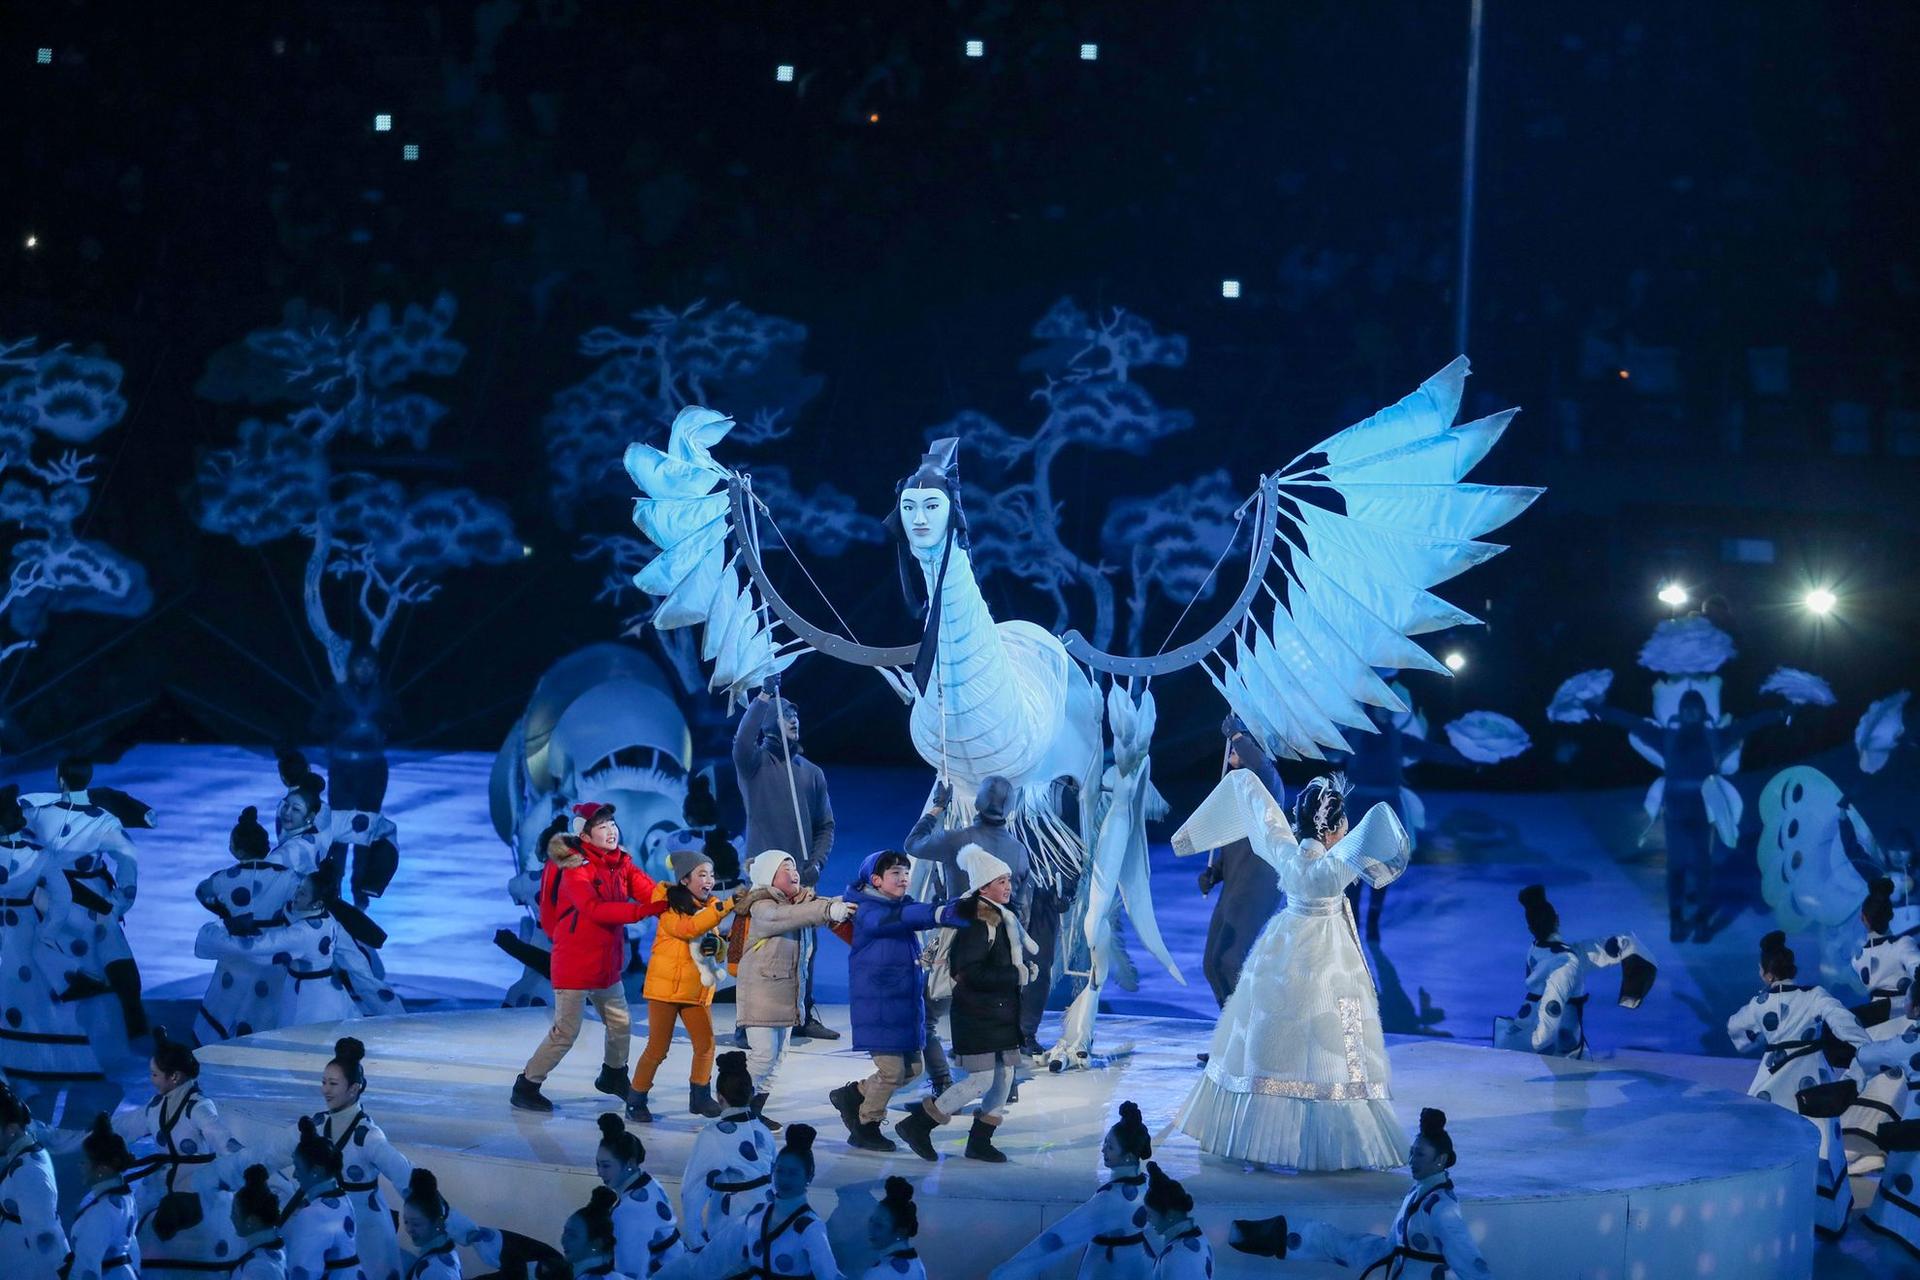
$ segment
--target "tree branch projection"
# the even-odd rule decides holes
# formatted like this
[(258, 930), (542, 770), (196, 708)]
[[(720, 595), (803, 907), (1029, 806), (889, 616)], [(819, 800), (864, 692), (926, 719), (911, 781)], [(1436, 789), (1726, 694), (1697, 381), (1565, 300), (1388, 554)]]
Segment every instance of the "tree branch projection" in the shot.
[[(239, 425), (235, 446), (200, 455), (192, 500), (200, 526), (253, 547), (295, 536), (309, 544), (303, 574), (303, 612), (337, 682), (344, 682), (350, 650), (357, 638), (377, 653), (401, 610), (432, 600), (448, 570), (520, 560), (524, 553), (504, 506), (467, 488), (414, 489), (364, 468), (380, 465), (378, 452), (343, 457), (347, 447), (424, 450), (448, 409), (439, 400), (402, 386), (415, 378), (456, 373), (467, 349), (449, 334), (457, 309), (452, 295), (440, 294), (428, 308), (410, 303), (397, 319), (385, 303), (345, 326), (296, 302), (289, 305), (280, 325), (247, 334), (238, 359), (215, 358), (199, 387), (202, 396), (222, 402), (292, 403), (283, 420), (248, 418)], [(343, 585), (344, 593), (328, 594), (328, 581)], [(262, 382), (262, 364), (274, 375)]]
[[(1162, 407), (1132, 375), (1141, 367), (1180, 368), (1187, 362), (1186, 337), (1158, 332), (1145, 318), (1117, 309), (1097, 318), (1063, 297), (1035, 324), (1031, 335), (1047, 344), (1022, 363), (1043, 375), (1032, 397), (1042, 408), (1041, 418), (1029, 434), (1015, 434), (982, 413), (968, 409), (926, 433), (928, 439), (959, 435), (965, 460), (984, 464), (988, 482), (967, 483), (965, 500), (976, 571), (984, 580), (997, 574), (1016, 579), (1053, 602), (1056, 633), (1070, 627), (1072, 588), (1084, 591), (1094, 604), (1093, 644), (1108, 648), (1118, 624), (1113, 577), (1123, 566), (1084, 558), (1061, 539), (1061, 508), (1053, 496), (1053, 466), (1064, 451), (1073, 446), (1145, 456), (1164, 438), (1192, 428), (1192, 413)], [(1102, 556), (1122, 560), (1129, 579), (1128, 644), (1137, 651), (1153, 589), (1176, 599), (1193, 594), (1231, 531), (1233, 502), (1226, 504), (1224, 534), (1218, 526), (1222, 472), (1149, 499), (1130, 499), (1114, 506), (1102, 530)], [(1204, 555), (1198, 573), (1187, 567)]]
[(15, 639), (0, 642), (0, 663), (33, 647), (58, 611), (83, 611), (135, 617), (151, 607), (151, 593), (144, 567), (103, 541), (81, 537), (75, 529), (90, 508), (96, 476), (97, 455), (72, 446), (90, 444), (121, 421), (128, 407), (120, 393), (123, 367), (105, 356), (77, 354), (63, 346), (38, 352), (36, 337), (0, 342), (0, 528), (5, 529), (8, 571), (0, 614)]
[[(594, 328), (581, 337), (581, 353), (600, 362), (586, 378), (558, 393), (544, 421), (555, 510), (573, 514), (583, 491), (621, 499), (604, 505), (624, 530), (631, 489), (621, 465), (624, 451), (633, 442), (663, 443), (674, 416), (687, 404), (702, 404), (733, 415), (739, 422), (729, 439), (752, 446), (788, 437), (792, 420), (823, 382), (799, 366), (808, 330), (794, 321), (760, 314), (732, 301), (714, 309), (698, 301), (680, 312), (660, 306), (633, 313), (640, 329)], [(885, 538), (879, 520), (860, 511), (852, 497), (826, 482), (804, 491), (783, 466), (755, 469), (754, 487), (787, 539), (808, 552), (834, 557), (856, 543), (877, 543)], [(653, 557), (654, 547), (629, 533), (584, 532), (576, 558), (605, 567), (598, 599), (624, 610), (623, 633), (637, 637), (647, 633), (654, 601), (632, 587), (632, 577)], [(654, 633), (686, 691), (705, 689), (697, 648), (686, 630)], [(768, 532), (766, 551), (778, 552), (783, 544)]]

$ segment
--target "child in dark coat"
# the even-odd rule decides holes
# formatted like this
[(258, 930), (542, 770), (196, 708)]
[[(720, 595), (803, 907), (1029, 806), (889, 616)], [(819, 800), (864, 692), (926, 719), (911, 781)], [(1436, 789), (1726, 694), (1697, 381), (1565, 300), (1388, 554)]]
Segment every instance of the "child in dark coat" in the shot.
[(918, 932), (937, 927), (959, 928), (965, 924), (952, 905), (920, 903), (908, 897), (911, 859), (900, 851), (886, 850), (867, 856), (846, 899), (857, 904), (849, 962), (849, 996), (854, 1049), (870, 1054), (875, 1070), (865, 1081), (843, 1084), (829, 1096), (849, 1132), (850, 1144), (859, 1149), (890, 1153), (898, 1148), (878, 1128), (893, 1094), (920, 1075), (924, 1037), (923, 975), (919, 965)]

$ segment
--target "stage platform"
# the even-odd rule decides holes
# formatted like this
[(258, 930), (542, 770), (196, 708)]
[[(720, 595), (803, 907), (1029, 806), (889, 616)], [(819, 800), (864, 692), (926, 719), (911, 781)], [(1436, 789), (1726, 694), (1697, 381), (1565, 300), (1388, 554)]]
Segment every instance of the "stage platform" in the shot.
[[(1722, 1086), (1731, 1063), (1629, 1051), (1597, 1064), (1551, 1060), (1441, 1040), (1390, 1037), (1396, 1104), (1410, 1133), (1422, 1105), (1444, 1108), (1462, 1158), (1455, 1174), (1468, 1219), (1496, 1275), (1534, 1280), (1655, 1280), (1670, 1276), (1806, 1277), (1813, 1273), (1812, 1202), (1817, 1133), (1806, 1121)], [(1208, 1024), (1182, 1019), (1103, 1017), (1099, 1045), (1114, 1057), (1106, 1069), (1034, 1079), (996, 1138), (1013, 1163), (991, 1167), (959, 1158), (965, 1127), (953, 1124), (935, 1135), (947, 1159), (929, 1166), (905, 1150), (889, 1158), (849, 1149), (826, 1092), (864, 1073), (865, 1059), (836, 1042), (800, 1042), (778, 1080), (771, 1115), (819, 1128), (819, 1173), (811, 1203), (826, 1216), (843, 1270), (855, 1276), (867, 1265), (863, 1225), (888, 1173), (913, 1178), (922, 1202), (920, 1252), (936, 1280), (980, 1276), (1088, 1195), (1102, 1179), (1097, 1147), (1120, 1099), (1136, 1100), (1156, 1134), (1154, 1157), (1192, 1192), (1223, 1276), (1277, 1276), (1273, 1263), (1236, 1254), (1224, 1246), (1229, 1219), (1286, 1212), (1383, 1232), (1410, 1184), (1404, 1172), (1304, 1176), (1260, 1172), (1204, 1156), (1190, 1139), (1166, 1130), (1197, 1073), (1194, 1052), (1206, 1048)], [(594, 1186), (595, 1119), (610, 1101), (588, 1088), (599, 1062), (600, 1028), (592, 1023), (546, 1089), (560, 1107), (550, 1118), (508, 1108), (509, 1083), (547, 1023), (543, 1009), (421, 1014), (347, 1024), (369, 1047), (367, 1108), (409, 1158), (434, 1170), (450, 1199), (481, 1221), (549, 1240)], [(317, 1079), (339, 1027), (314, 1024), (202, 1048), (202, 1083), (243, 1138), (318, 1107)], [(700, 1121), (683, 1111), (690, 1048), (680, 1039), (658, 1078), (654, 1126), (635, 1126), (648, 1147), (648, 1171), (674, 1191)], [(1289, 1263), (1286, 1276), (1342, 1275), (1338, 1268)], [(829, 1017), (845, 1029), (844, 1008)]]

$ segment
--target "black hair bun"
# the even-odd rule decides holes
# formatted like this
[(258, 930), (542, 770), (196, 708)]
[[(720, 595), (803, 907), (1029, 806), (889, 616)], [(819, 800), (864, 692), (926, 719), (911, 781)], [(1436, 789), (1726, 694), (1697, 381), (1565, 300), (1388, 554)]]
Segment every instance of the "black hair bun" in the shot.
[(1143, 1124), (1142, 1114), (1137, 1104), (1129, 1100), (1120, 1103), (1118, 1110), (1121, 1120), (1129, 1124)]
[(613, 1139), (626, 1133), (624, 1122), (618, 1114), (611, 1112), (603, 1112), (598, 1118), (598, 1126), (604, 1139)]
[(429, 1170), (417, 1167), (411, 1171), (408, 1184), (408, 1197), (432, 1200), (438, 1198), (439, 1194), (436, 1176)]
[(618, 1205), (619, 1194), (605, 1185), (594, 1187), (590, 1197), (588, 1208), (597, 1213), (609, 1213)]
[(785, 1131), (784, 1149), (810, 1156), (818, 1133), (815, 1128), (804, 1123), (788, 1124)]
[(1447, 1118), (1443, 1110), (1435, 1108), (1423, 1108), (1419, 1119), (1419, 1129), (1422, 1136), (1431, 1137), (1445, 1134)]
[(893, 1175), (887, 1177), (884, 1184), (884, 1199), (890, 1206), (913, 1202), (913, 1185), (903, 1177)]
[(1530, 884), (1519, 891), (1518, 900), (1522, 906), (1531, 908), (1544, 907), (1548, 902), (1546, 891), (1542, 884)]
[(246, 1168), (243, 1175), (243, 1188), (262, 1191), (269, 1189), (269, 1172), (264, 1164), (253, 1164)]
[(312, 1118), (307, 1116), (301, 1116), (298, 1121), (298, 1128), (302, 1138), (318, 1137), (318, 1130)]
[(356, 1037), (347, 1036), (336, 1039), (334, 1047), (334, 1058), (345, 1065), (355, 1065), (361, 1063), (364, 1059), (366, 1051), (364, 1043)]
[(1869, 885), (1869, 895), (1876, 898), (1891, 899), (1894, 892), (1894, 882), (1888, 877), (1876, 877)]

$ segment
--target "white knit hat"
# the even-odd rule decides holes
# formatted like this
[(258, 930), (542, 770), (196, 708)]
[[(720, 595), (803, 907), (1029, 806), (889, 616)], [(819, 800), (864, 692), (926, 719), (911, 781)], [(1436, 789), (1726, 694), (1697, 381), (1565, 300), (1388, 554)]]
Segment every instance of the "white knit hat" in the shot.
[(970, 890), (976, 892), (998, 878), (1011, 875), (1011, 867), (979, 845), (970, 843), (960, 848), (956, 859), (960, 866), (968, 874)]
[(773, 849), (769, 849), (754, 857), (749, 863), (749, 875), (751, 886), (761, 888), (770, 887), (783, 862), (794, 862), (792, 855), (784, 851)]

